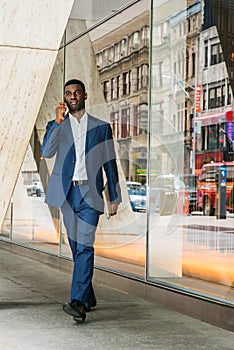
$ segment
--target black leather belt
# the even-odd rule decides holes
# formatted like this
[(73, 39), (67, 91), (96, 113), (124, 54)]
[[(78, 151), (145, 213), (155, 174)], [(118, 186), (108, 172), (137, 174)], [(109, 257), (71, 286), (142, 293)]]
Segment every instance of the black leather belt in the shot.
[(73, 186), (77, 186), (88, 185), (88, 180), (73, 180), (72, 182)]

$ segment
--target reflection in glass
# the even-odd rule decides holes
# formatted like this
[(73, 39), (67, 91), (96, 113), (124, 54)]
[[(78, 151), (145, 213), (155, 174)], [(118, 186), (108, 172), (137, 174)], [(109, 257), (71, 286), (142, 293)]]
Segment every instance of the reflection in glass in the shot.
[[(149, 177), (149, 201), (150, 205), (148, 227), (148, 256), (147, 267), (149, 280), (183, 289), (190, 292), (194, 291), (213, 298), (218, 298), (234, 304), (233, 275), (229, 269), (234, 263), (233, 218), (233, 183), (230, 179), (234, 151), (233, 142), (233, 129), (232, 92), (230, 88), (232, 80), (230, 57), (230, 43), (227, 38), (233, 36), (233, 28), (223, 27), (223, 19), (231, 22), (231, 5), (218, 0), (215, 5), (209, 1), (186, 2), (188, 1), (173, 2), (174, 7), (168, 7), (168, 2), (153, 1), (152, 69), (150, 130)], [(221, 209), (224, 204), (225, 220), (221, 220)]]
[(33, 246), (39, 249), (46, 250), (54, 253), (58, 251), (59, 232), (57, 232), (49, 210), (47, 206), (44, 202), (44, 189), (42, 184), (40, 175), (35, 162), (31, 146), (29, 144), (26, 154), (11, 200), (4, 222), (1, 232), (1, 236), (5, 237), (7, 231), (8, 235), (8, 238), (13, 241), (25, 245)]
[(124, 9), (129, 7), (135, 9), (131, 6), (133, 5), (133, 1), (129, 0), (84, 0), (86, 1), (75, 0), (74, 2), (69, 21), (71, 22), (75, 22), (77, 26), (75, 30), (71, 30), (71, 26), (66, 29), (66, 42), (73, 40), (79, 35), (89, 29), (96, 26), (99, 22), (103, 22), (103, 20), (110, 18), (120, 11)]
[[(144, 0), (104, 23), (94, 30), (68, 45), (65, 52), (66, 72), (65, 80), (75, 77), (85, 82), (88, 95), (86, 106), (87, 111), (92, 115), (105, 120), (111, 124), (115, 139), (123, 201), (120, 206), (118, 215), (108, 220), (102, 215), (96, 236), (96, 263), (135, 274), (144, 277), (146, 218), (146, 194), (147, 160), (148, 107), (149, 69), (149, 10), (150, 2)], [(141, 188), (137, 193), (127, 188), (126, 181), (138, 182)], [(69, 21), (67, 31), (72, 31), (71, 26), (79, 26), (79, 19), (76, 24)], [(62, 253), (66, 250), (65, 244)]]

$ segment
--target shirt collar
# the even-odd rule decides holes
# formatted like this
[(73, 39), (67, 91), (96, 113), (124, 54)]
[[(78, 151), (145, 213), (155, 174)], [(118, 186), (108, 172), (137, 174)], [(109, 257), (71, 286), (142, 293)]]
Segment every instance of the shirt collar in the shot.
[(83, 125), (87, 123), (87, 121), (88, 115), (86, 111), (85, 111), (84, 115), (81, 117), (80, 122), (80, 124), (78, 121), (73, 115), (69, 113), (69, 117), (71, 121), (72, 118), (72, 122), (74, 119), (79, 125)]

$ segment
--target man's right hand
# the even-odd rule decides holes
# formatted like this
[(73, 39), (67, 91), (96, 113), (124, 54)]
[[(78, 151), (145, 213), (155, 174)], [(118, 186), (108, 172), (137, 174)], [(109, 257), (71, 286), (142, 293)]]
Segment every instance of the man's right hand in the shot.
[(63, 122), (66, 110), (67, 107), (65, 102), (59, 102), (56, 108), (56, 117), (55, 121), (59, 124), (61, 124)]

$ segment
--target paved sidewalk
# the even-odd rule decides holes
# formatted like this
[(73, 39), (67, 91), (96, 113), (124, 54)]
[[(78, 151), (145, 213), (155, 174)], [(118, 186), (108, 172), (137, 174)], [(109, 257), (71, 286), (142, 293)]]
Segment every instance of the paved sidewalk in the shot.
[(44, 264), (10, 252), (0, 248), (0, 350), (82, 350), (86, 349), (105, 350), (143, 349), (166, 350), (234, 350), (234, 333), (216, 327), (167, 309), (159, 305), (150, 303), (117, 290), (110, 289), (104, 285), (94, 285), (98, 302), (97, 309), (87, 314), (85, 323), (75, 323), (71, 317), (63, 312), (62, 305), (64, 301), (68, 302), (71, 278), (70, 274), (59, 271)]

